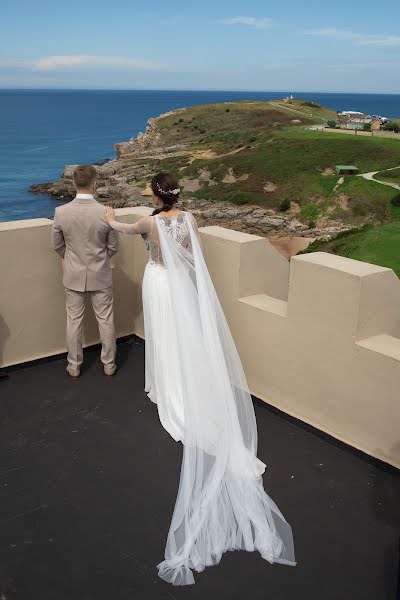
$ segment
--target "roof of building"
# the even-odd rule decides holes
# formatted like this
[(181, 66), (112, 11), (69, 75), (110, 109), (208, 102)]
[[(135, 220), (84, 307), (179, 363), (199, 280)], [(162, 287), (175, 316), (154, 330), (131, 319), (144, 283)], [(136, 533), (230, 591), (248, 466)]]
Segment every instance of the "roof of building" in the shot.
[(335, 167), (336, 169), (347, 170), (358, 170), (358, 168), (356, 166), (352, 165), (336, 165)]
[(255, 552), (226, 552), (219, 565), (195, 575), (196, 585), (180, 591), (166, 585), (157, 575), (156, 566), (162, 559), (179, 481), (182, 447), (161, 428), (156, 407), (144, 392), (144, 344), (136, 337), (118, 344), (119, 370), (112, 380), (103, 377), (98, 348), (87, 349), (81, 379), (72, 381), (65, 371), (65, 356), (11, 369), (9, 380), (1, 383), (3, 425), (0, 440), (2, 487), (2, 533), (0, 541), (2, 581), (7, 597), (62, 600), (98, 598), (159, 600), (170, 598), (231, 600), (248, 597), (254, 600), (269, 598), (367, 599), (395, 598), (398, 555), (400, 478), (398, 472), (255, 399), (260, 459), (268, 464), (264, 477), (265, 490), (276, 502), (293, 529), (298, 567), (270, 565)]

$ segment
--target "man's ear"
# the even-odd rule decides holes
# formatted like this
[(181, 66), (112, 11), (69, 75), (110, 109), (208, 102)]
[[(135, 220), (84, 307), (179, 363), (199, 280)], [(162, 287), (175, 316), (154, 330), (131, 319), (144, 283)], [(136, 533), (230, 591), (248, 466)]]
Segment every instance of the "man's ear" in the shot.
[(76, 184), (74, 180), (72, 181), (74, 189), (77, 190)]

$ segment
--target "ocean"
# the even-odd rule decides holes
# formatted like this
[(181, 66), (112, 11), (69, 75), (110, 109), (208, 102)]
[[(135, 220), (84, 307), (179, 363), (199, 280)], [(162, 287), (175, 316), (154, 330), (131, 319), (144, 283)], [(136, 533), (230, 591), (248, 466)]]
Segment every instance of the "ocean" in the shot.
[(115, 157), (114, 144), (128, 139), (144, 130), (148, 119), (170, 110), (186, 106), (246, 99), (270, 100), (280, 98), (291, 93), (296, 97), (302, 97), (338, 110), (355, 110), (388, 117), (400, 117), (400, 95), (356, 94), (337, 94), (288, 91), (278, 92), (190, 91), (96, 91), (60, 90), (0, 90), (0, 221), (6, 221), (44, 217), (52, 218), (58, 201), (50, 197), (31, 194), (28, 190), (31, 184), (53, 181), (60, 176), (65, 164), (92, 163)]

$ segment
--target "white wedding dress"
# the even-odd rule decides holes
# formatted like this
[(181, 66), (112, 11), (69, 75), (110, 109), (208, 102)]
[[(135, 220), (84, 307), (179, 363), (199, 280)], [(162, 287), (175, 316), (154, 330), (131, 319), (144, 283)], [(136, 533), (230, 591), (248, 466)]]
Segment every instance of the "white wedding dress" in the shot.
[(182, 212), (176, 217), (147, 217), (132, 225), (112, 222), (110, 226), (122, 232), (142, 234), (149, 250), (149, 259), (143, 279), (143, 303), (145, 323), (146, 389), (151, 400), (157, 404), (160, 421), (174, 439), (183, 443), (183, 456), (179, 488), (166, 546), (165, 560), (158, 565), (160, 577), (175, 585), (194, 584), (193, 570), (200, 572), (207, 566), (218, 564), (224, 551), (239, 549), (258, 552), (268, 561), (295, 565), (293, 541), (291, 529), (276, 505), (263, 489), (262, 474), (266, 466), (257, 457), (257, 432), (253, 405), (239, 357), (205, 263), (201, 248), (195, 218), (189, 213)]

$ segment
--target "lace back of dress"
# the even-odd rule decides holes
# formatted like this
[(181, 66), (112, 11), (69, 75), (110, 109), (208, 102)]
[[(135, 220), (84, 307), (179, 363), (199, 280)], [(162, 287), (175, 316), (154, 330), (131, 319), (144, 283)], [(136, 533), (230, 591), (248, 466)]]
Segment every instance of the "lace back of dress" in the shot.
[[(190, 250), (190, 233), (186, 213), (182, 212), (179, 216), (170, 218), (157, 216), (158, 222), (167, 236), (185, 248)], [(150, 261), (155, 264), (164, 265), (160, 244), (158, 229), (154, 224), (152, 228), (152, 231), (147, 240), (148, 247), (150, 254)]]

